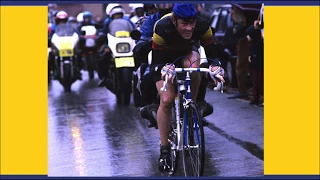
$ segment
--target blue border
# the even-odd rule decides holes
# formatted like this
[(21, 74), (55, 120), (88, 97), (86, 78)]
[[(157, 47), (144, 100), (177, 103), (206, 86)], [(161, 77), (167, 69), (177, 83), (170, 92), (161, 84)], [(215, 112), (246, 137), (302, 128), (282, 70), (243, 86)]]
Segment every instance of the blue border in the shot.
[[(50, 177), (43, 175), (2, 175), (1, 174), (0, 179), (11, 179), (9, 180), (16, 179), (26, 179), (31, 180), (29, 179), (36, 180), (53, 180), (57, 179), (76, 180), (80, 180), (87, 179), (91, 180), (98, 179), (100, 180), (105, 179), (114, 179), (118, 180), (131, 179), (170, 179), (196, 179), (192, 177), (146, 177), (95, 177)], [(273, 180), (277, 179), (296, 180), (312, 180), (316, 179), (319, 180), (320, 176), (318, 175), (266, 175), (268, 176), (254, 177), (215, 177), (217, 176), (210, 177), (206, 177), (196, 178), (199, 179), (212, 179), (217, 180), (224, 179), (222, 180), (230, 179), (234, 179), (238, 180), (247, 179), (249, 180), (254, 179)]]
[[(42, 1), (38, 0), (40, 1), (1, 1), (1, 6), (7, 6), (28, 5), (46, 5), (50, 3), (61, 4), (101, 4), (113, 2), (122, 3), (135, 3), (133, 2), (141, 3), (141, 2), (145, 3), (170, 2), (172, 3), (172, 1), (154, 1), (142, 0), (138, 1), (134, 0), (130, 1), (131, 0), (110, 0), (102, 1), (104, 0), (97, 1), (93, 0), (93, 1), (84, 0), (82, 1), (76, 0), (54, 1)], [(293, 5), (306, 6), (319, 6), (320, 4), (318, 0), (306, 1), (293, 1), (287, 0), (277, 1), (271, 0), (273, 1), (264, 0), (266, 1), (234, 1), (236, 0), (230, 1), (223, 1), (219, 0), (215, 1), (215, 0), (208, 1), (208, 0), (204, 1), (187, 0), (182, 2), (186, 2), (195, 3), (193, 2), (210, 3), (223, 4), (227, 3), (252, 4), (259, 4), (263, 3), (267, 6), (278, 5), (282, 6), (283, 5), (288, 5), (295, 6)], [(174, 0), (174, 2), (179, 2), (183, 0), (181, 0)]]

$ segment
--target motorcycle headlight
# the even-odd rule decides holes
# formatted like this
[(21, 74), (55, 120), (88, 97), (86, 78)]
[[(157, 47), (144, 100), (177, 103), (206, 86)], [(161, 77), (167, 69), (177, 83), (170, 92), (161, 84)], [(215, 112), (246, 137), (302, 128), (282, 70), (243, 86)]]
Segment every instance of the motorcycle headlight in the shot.
[(130, 44), (128, 43), (119, 43), (116, 45), (116, 49), (117, 53), (126, 53), (130, 52)]

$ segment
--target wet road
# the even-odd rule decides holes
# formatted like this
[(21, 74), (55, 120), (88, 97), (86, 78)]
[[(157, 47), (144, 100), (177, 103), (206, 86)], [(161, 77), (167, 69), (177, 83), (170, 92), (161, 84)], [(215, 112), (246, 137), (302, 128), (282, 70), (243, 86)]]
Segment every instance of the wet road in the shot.
[[(159, 154), (159, 143), (158, 130), (147, 127), (147, 122), (139, 117), (137, 110), (134, 106), (124, 107), (116, 105), (115, 96), (109, 91), (104, 88), (97, 87), (98, 80), (88, 81), (87, 73), (83, 73), (83, 81), (78, 81), (72, 85), (72, 93), (65, 94), (62, 87), (57, 81), (52, 81), (49, 86), (48, 97), (49, 106), (48, 127), (49, 160), (48, 176), (129, 176), (133, 177), (142, 176), (164, 176), (157, 170), (157, 161)], [(206, 156), (204, 176), (263, 176), (263, 108), (249, 105), (247, 101), (235, 99), (227, 99), (228, 95), (208, 90), (206, 100), (214, 106), (214, 113), (206, 118), (210, 123), (205, 129)], [(175, 176), (183, 176), (180, 168)]]

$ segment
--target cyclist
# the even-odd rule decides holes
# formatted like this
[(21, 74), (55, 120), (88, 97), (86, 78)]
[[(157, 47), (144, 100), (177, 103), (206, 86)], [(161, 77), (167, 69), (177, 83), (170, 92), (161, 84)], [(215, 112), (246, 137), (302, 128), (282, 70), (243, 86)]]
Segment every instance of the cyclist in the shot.
[[(153, 127), (157, 125), (156, 120), (152, 114), (152, 111), (157, 111), (158, 105), (152, 103), (157, 95), (156, 88), (150, 89), (150, 86), (155, 86), (153, 80), (152, 76), (144, 72), (146, 68), (144, 65), (143, 68), (140, 68), (140, 72), (142, 77), (141, 80), (141, 84), (140, 88), (143, 95), (142, 97), (143, 101), (143, 105), (144, 107), (140, 109), (141, 117), (149, 120), (149, 127)], [(158, 8), (158, 12), (149, 16), (140, 29), (141, 35), (141, 39), (148, 40), (152, 38), (153, 31), (155, 23), (162, 17), (172, 11), (174, 4), (154, 4)], [(205, 101), (206, 89), (208, 82), (206, 75), (202, 73), (201, 80), (199, 90), (197, 98), (197, 102), (200, 112), (200, 116), (204, 117), (209, 115), (213, 112), (213, 108), (211, 104), (210, 104)], [(133, 51), (134, 53), (136, 66), (140, 66), (141, 63), (148, 64), (148, 54), (151, 50), (151, 43), (141, 40), (139, 40)], [(204, 126), (208, 125), (208, 122), (203, 118), (203, 124)], [(146, 104), (150, 104), (146, 106)]]
[[(176, 66), (189, 67), (199, 67), (199, 60), (191, 65), (191, 63), (200, 58), (197, 46), (197, 43), (201, 43), (205, 50), (207, 57), (214, 59), (216, 56), (216, 49), (213, 34), (211, 28), (204, 19), (198, 16), (198, 12), (193, 4), (175, 3), (172, 14), (165, 15), (156, 23), (152, 41), (152, 70), (157, 89), (160, 96), (160, 105), (157, 114), (157, 118), (160, 137), (160, 146), (159, 169), (161, 172), (169, 170), (171, 166), (170, 157), (170, 146), (168, 142), (168, 137), (171, 120), (171, 112), (175, 94), (175, 90), (172, 83), (175, 77), (174, 67)], [(191, 73), (191, 81), (192, 99), (196, 101), (200, 80), (200, 73)], [(212, 78), (217, 74), (223, 75), (223, 69), (217, 66), (210, 65), (208, 69), (211, 69), (210, 75)], [(164, 81), (162, 79), (167, 72), (169, 75), (168, 80), (167, 91), (163, 92), (161, 90)], [(175, 62), (175, 66), (173, 66), (165, 63), (173, 63), (173, 61), (181, 56), (185, 57), (179, 61)], [(221, 76), (220, 80), (224, 81), (223, 77)]]

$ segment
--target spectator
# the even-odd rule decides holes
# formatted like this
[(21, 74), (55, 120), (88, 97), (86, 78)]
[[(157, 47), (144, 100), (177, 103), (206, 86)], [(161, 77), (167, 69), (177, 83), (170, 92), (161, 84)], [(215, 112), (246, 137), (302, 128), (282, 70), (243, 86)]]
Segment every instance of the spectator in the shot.
[(248, 55), (249, 57), (249, 43), (246, 37), (246, 29), (247, 19), (245, 15), (241, 10), (240, 8), (232, 4), (232, 8), (230, 13), (233, 21), (235, 23), (234, 28), (234, 33), (237, 38), (238, 38), (237, 53), (236, 68), (236, 72), (238, 88), (238, 92), (236, 93), (232, 96), (228, 97), (229, 99), (238, 98), (244, 98), (248, 96), (248, 88), (247, 83), (249, 68)]
[(264, 54), (264, 43), (260, 28), (259, 27), (259, 22), (257, 19), (252, 26), (251, 26), (246, 30), (247, 34), (248, 41), (250, 42), (250, 52), (248, 60), (251, 64), (252, 70), (252, 80), (253, 84), (252, 93), (253, 97), (251, 101), (250, 102), (251, 105), (258, 105), (263, 106), (263, 104), (260, 104), (260, 95), (263, 95), (263, 74)]

